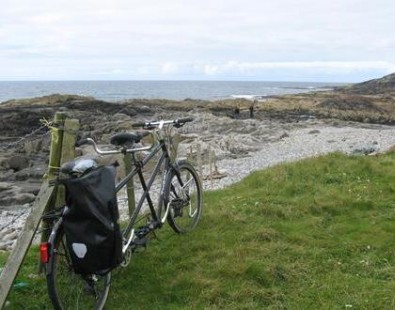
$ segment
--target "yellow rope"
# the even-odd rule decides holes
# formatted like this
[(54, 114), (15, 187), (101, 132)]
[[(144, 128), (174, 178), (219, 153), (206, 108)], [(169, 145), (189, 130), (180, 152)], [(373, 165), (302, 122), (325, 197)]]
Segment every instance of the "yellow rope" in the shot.
[(40, 123), (44, 126), (48, 128), (51, 132), (52, 133), (56, 132), (61, 131), (68, 133), (75, 134), (79, 131), (75, 129), (69, 129), (65, 130), (65, 128), (62, 124), (62, 126), (55, 126), (54, 122), (53, 121), (49, 121), (45, 118), (41, 118), (43, 119), (40, 119)]
[(53, 124), (53, 122), (49, 121), (44, 117), (40, 119), (40, 123), (44, 126), (45, 126), (50, 129), (56, 128), (52, 126)]
[(60, 168), (60, 167), (48, 165), (48, 168), (56, 170), (59, 170)]

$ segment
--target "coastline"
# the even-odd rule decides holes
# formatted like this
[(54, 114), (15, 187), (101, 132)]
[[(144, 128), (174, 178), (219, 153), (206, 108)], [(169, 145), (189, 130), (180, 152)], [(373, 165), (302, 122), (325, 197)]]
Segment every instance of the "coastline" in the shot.
[[(41, 184), (41, 179), (46, 170), (50, 137), (47, 128), (41, 130), (40, 118), (51, 119), (55, 111), (63, 111), (81, 120), (81, 133), (83, 137), (94, 136), (100, 143), (107, 144), (112, 133), (132, 130), (131, 124), (140, 120), (193, 116), (195, 121), (181, 130), (182, 141), (179, 146), (180, 156), (184, 158), (191, 147), (195, 149), (199, 143), (203, 153), (214, 152), (217, 160), (216, 165), (221, 177), (213, 178), (209, 175), (208, 166), (204, 167), (204, 189), (209, 190), (220, 189), (239, 181), (254, 171), (266, 168), (280, 163), (299, 160), (332, 152), (340, 152), (365, 155), (383, 152), (395, 146), (395, 127), (392, 94), (362, 96), (353, 94), (349, 95), (332, 91), (290, 95), (273, 97), (264, 101), (255, 102), (254, 118), (250, 118), (248, 110), (253, 101), (241, 99), (222, 101), (183, 100), (185, 101), (136, 99), (120, 102), (105, 102), (94, 98), (71, 95), (54, 95), (24, 100), (16, 100), (0, 105), (0, 126), (3, 136), (0, 141), (0, 251), (9, 250), (13, 247)], [(239, 118), (234, 116), (234, 105), (240, 105), (241, 111)], [(10, 167), (10, 159), (18, 157), (17, 166)]]
[(333, 89), (334, 87), (345, 85), (344, 83), (302, 82), (250, 81), (184, 81), (136, 80), (128, 81), (123, 81), (0, 81), (0, 105), (9, 100), (16, 99), (18, 100), (46, 96), (53, 94), (72, 94), (89, 97), (110, 102), (119, 102), (134, 99), (185, 100), (202, 100), (213, 101), (227, 99), (232, 99), (232, 96), (247, 96), (251, 95), (265, 97), (286, 95), (287, 94), (306, 93), (314, 91)]

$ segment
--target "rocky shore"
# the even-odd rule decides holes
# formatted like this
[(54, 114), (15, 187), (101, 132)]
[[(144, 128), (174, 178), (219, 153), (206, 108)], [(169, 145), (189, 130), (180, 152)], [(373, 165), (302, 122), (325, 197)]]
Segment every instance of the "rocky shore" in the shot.
[[(186, 100), (180, 102), (137, 100), (119, 103), (110, 103), (84, 97), (56, 95), (33, 99), (7, 102), (0, 105), (0, 130), (2, 134), (0, 141), (0, 251), (12, 249), (39, 190), (43, 176), (46, 171), (49, 152), (50, 136), (48, 128), (43, 125), (42, 119), (51, 120), (56, 111), (64, 111), (81, 122), (80, 138), (91, 137), (103, 144), (107, 144), (111, 135), (116, 132), (132, 130), (131, 124), (137, 121), (190, 116), (194, 117), (194, 121), (180, 130), (179, 156), (192, 156), (196, 161), (196, 154), (199, 149), (204, 163), (202, 174), (206, 191), (222, 188), (240, 180), (255, 170), (262, 169), (276, 164), (337, 151), (349, 154), (367, 155), (386, 151), (395, 146), (395, 127), (390, 125), (374, 123), (368, 121), (360, 122), (351, 121), (340, 117), (330, 117), (326, 114), (312, 109), (307, 110), (299, 105), (301, 101), (329, 105), (329, 109), (353, 108), (349, 100), (337, 101), (335, 106), (328, 98), (328, 94), (297, 96), (282, 99), (288, 105), (284, 110), (271, 110), (271, 104), (282, 100), (275, 97), (272, 101), (256, 102), (254, 118), (249, 118), (248, 107), (252, 102), (245, 101), (239, 102), (242, 107), (241, 113), (237, 117), (233, 114), (235, 102), (207, 102)], [(392, 94), (386, 94), (385, 108), (392, 107)], [(210, 172), (208, 162), (208, 154), (215, 154)], [(292, 102), (297, 108), (288, 109)], [(381, 109), (381, 113), (388, 113)]]
[[(385, 151), (395, 145), (395, 127), (380, 125), (362, 125), (357, 123), (337, 124), (312, 120), (292, 125), (285, 126), (281, 123), (259, 124), (260, 121), (251, 120), (237, 121), (238, 129), (227, 134), (221, 134), (220, 127), (231, 120), (216, 121), (218, 129), (212, 121), (207, 121), (211, 116), (195, 114), (195, 118), (206, 117), (205, 123), (210, 126), (197, 137), (195, 132), (184, 134), (192, 140), (180, 144), (180, 151), (184, 152), (192, 146), (200, 144), (203, 151), (209, 148), (217, 154), (217, 171), (221, 176), (211, 178), (208, 164), (204, 168), (204, 189), (209, 190), (218, 189), (239, 181), (253, 171), (265, 168), (279, 163), (297, 160), (336, 151), (352, 154), (367, 155)], [(16, 190), (19, 186), (6, 182), (0, 182), (0, 191), (4, 194), (13, 190), (17, 193), (9, 198), (10, 204), (0, 206), (0, 250), (11, 250), (30, 211), (31, 203), (35, 198), (34, 194)], [(124, 214), (128, 210), (124, 209), (120, 212)], [(39, 187), (40, 182), (33, 182)], [(3, 203), (8, 200), (3, 198)], [(189, 130), (194, 131), (192, 126)]]

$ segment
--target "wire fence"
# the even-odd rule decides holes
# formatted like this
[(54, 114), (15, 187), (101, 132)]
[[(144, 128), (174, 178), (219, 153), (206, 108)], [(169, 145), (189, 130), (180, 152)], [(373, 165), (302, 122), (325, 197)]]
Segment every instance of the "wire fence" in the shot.
[(10, 139), (15, 140), (15, 141), (1, 145), (3, 149), (7, 149), (14, 148), (23, 143), (26, 143), (34, 141), (44, 137), (47, 135), (49, 135), (50, 131), (47, 125), (43, 125), (38, 128), (32, 131), (32, 132), (21, 137), (17, 137), (5, 138), (6, 139)]
[(18, 214), (13, 216), (11, 220), (8, 219), (8, 222), (4, 225), (0, 226), (0, 232), (4, 231), (9, 227), (10, 227), (15, 224), (16, 221), (20, 218), (26, 215), (27, 216), (30, 211), (30, 208), (26, 208), (18, 213)]
[[(33, 130), (29, 133), (23, 136), (17, 137), (2, 137), (3, 142), (0, 140), (0, 148), (8, 150), (15, 150), (19, 146), (27, 144), (44, 138), (50, 134), (50, 123), (42, 120), (42, 125), (39, 127)], [(30, 208), (25, 208), (15, 213), (17, 214), (11, 214), (14, 212), (6, 211), (2, 211), (6, 214), (1, 215), (6, 218), (7, 223), (0, 226), (0, 232), (4, 231), (8, 228), (14, 226), (15, 223), (21, 218), (28, 215), (30, 212)], [(8, 140), (14, 140), (8, 143), (3, 141), (7, 141)]]

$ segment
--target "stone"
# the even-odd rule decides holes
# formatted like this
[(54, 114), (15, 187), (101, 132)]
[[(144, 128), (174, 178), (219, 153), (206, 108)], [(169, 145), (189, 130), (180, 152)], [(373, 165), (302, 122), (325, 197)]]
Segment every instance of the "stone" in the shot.
[(116, 121), (114, 122), (121, 121), (130, 121), (131, 119), (131, 117), (123, 113), (117, 113), (112, 116), (112, 121)]
[(0, 182), (0, 192), (2, 191), (9, 190), (14, 186), (10, 183), (4, 182)]
[(372, 145), (365, 146), (361, 148), (354, 149), (352, 152), (353, 155), (368, 155), (373, 154), (379, 151), (379, 148), (376, 141), (376, 145), (374, 142)]
[(6, 235), (6, 232), (4, 231), (0, 231), (0, 241), (2, 241)]
[(3, 162), (3, 166), (4, 164), (6, 168), (11, 169), (15, 171), (19, 171), (24, 169), (30, 167), (31, 164), (29, 158), (25, 156), (19, 155), (14, 155), (7, 160)]
[(35, 195), (30, 193), (19, 193), (14, 196), (15, 202), (18, 204), (24, 204), (33, 202), (35, 199)]
[(13, 170), (11, 169), (7, 170), (5, 172), (1, 172), (0, 175), (0, 181), (11, 181), (15, 180), (15, 174)]
[(19, 181), (22, 181), (32, 179), (42, 179), (44, 174), (46, 173), (46, 169), (42, 167), (28, 167), (28, 168), (21, 170), (15, 173), (15, 179)]
[(282, 140), (289, 137), (289, 134), (286, 132), (284, 132), (279, 138), (279, 140)]
[(11, 240), (17, 239), (18, 235), (17, 231), (14, 230), (14, 231), (9, 234), (5, 235), (3, 238), (3, 242), (7, 243), (5, 244), (9, 244), (11, 243), (7, 241), (13, 241)]

